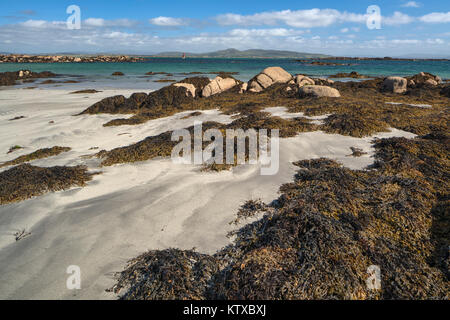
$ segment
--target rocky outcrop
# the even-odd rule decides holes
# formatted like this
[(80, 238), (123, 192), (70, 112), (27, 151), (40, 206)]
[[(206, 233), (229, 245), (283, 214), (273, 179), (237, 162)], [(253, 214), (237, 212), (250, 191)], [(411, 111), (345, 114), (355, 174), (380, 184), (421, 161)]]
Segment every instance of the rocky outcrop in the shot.
[(216, 94), (221, 93), (230, 89), (237, 85), (238, 85), (238, 83), (235, 79), (231, 77), (223, 78), (218, 76), (214, 79), (207, 85), (206, 85), (202, 91), (202, 96), (204, 97), (208, 97)]
[(265, 69), (259, 74), (255, 77), (249, 81), (248, 85), (249, 89), (248, 90), (252, 92), (260, 92), (269, 87), (275, 83), (287, 83), (292, 80), (292, 75), (280, 67), (270, 67)]
[(390, 92), (399, 94), (403, 93), (407, 91), (407, 79), (400, 77), (388, 77), (384, 80), (383, 85), (383, 90)]
[(308, 77), (303, 75), (297, 75), (296, 77), (295, 75), (294, 82), (300, 87), (301, 87), (305, 85), (315, 85), (315, 81)]
[(10, 55), (0, 55), (0, 63), (82, 63), (105, 62), (136, 62), (141, 61), (144, 59), (142, 58), (126, 56), (107, 56), (103, 55), (99, 56), (51, 56), (41, 55), (37, 56), (27, 55), (19, 55), (14, 54)]
[(115, 72), (111, 75), (114, 76), (124, 76), (124, 73), (120, 72)]
[(196, 88), (193, 84), (185, 83), (174, 83), (176, 84), (172, 84), (176, 87), (181, 87), (186, 88), (186, 94), (187, 96), (191, 95), (190, 96), (195, 98), (196, 96)]
[(57, 75), (51, 72), (47, 71), (42, 72), (38, 73), (32, 72), (28, 70), (18, 70), (20, 71), (12, 72), (8, 72), (0, 73), (0, 86), (8, 86), (15, 85), (17, 80), (28, 80), (32, 79), (45, 78), (56, 77)]
[(341, 96), (339, 91), (337, 89), (326, 86), (312, 85), (306, 85), (308, 86), (304, 86), (300, 87), (299, 91), (299, 95), (301, 98), (306, 97), (331, 97), (336, 98)]
[(241, 94), (247, 91), (248, 89), (248, 83), (242, 83), (240, 89), (239, 93), (241, 93)]
[(418, 74), (411, 77), (407, 78), (408, 82), (408, 86), (414, 88), (414, 87), (431, 86), (433, 87), (442, 84), (442, 79), (438, 76), (432, 74), (430, 73), (422, 72)]

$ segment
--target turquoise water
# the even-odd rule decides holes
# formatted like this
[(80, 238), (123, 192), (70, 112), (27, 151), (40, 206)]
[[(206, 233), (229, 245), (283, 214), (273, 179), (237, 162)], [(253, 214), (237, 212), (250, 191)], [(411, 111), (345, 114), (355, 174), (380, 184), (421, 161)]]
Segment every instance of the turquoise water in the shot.
[[(82, 80), (84, 85), (79, 84), (81, 88), (87, 85), (101, 87), (146, 88), (154, 89), (168, 84), (155, 83), (154, 80), (163, 79), (168, 77), (159, 75), (150, 77), (144, 77), (145, 73), (150, 71), (157, 72), (166, 72), (174, 74), (168, 78), (177, 80), (186, 77), (185, 73), (193, 72), (212, 73), (220, 71), (235, 72), (240, 73), (234, 76), (243, 81), (247, 81), (266, 67), (273, 66), (279, 66), (293, 74), (304, 74), (314, 76), (329, 76), (336, 73), (356, 71), (362, 74), (370, 76), (387, 76), (391, 75), (406, 76), (416, 74), (423, 71), (438, 75), (445, 79), (450, 79), (450, 61), (348, 61), (322, 60), (324, 61), (340, 63), (351, 63), (351, 66), (314, 66), (289, 59), (213, 59), (191, 58), (184, 60), (177, 58), (150, 58), (142, 62), (134, 63), (70, 63), (40, 64), (12, 64), (8, 63), (0, 64), (0, 72), (28, 69), (36, 72), (45, 71), (51, 71), (58, 74), (63, 74), (67, 77)], [(114, 71), (121, 71), (127, 75), (124, 77), (110, 77)]]

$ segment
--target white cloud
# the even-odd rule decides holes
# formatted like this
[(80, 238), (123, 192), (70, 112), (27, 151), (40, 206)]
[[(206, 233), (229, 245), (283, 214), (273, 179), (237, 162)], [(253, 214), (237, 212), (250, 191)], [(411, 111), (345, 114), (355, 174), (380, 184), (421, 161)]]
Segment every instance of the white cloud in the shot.
[(445, 43), (445, 41), (441, 39), (437, 38), (435, 39), (428, 39), (425, 41), (429, 44), (436, 45), (440, 45)]
[(423, 16), (421, 17), (420, 18), (421, 21), (427, 23), (449, 23), (450, 21), (450, 12), (445, 13), (443, 12), (435, 12)]
[(415, 1), (410, 1), (406, 3), (401, 6), (404, 7), (417, 8), (421, 6), (421, 4)]
[(346, 33), (349, 32), (349, 28), (344, 28), (340, 30), (342, 33)]
[(149, 20), (150, 23), (154, 25), (168, 27), (174, 27), (186, 25), (187, 23), (185, 19), (169, 17), (159, 16), (161, 17), (154, 18)]
[(100, 18), (89, 18), (85, 20), (84, 23), (89, 26), (94, 26), (99, 27), (104, 26), (105, 22), (105, 20)]
[(382, 22), (384, 24), (391, 26), (399, 25), (408, 24), (414, 21), (416, 19), (406, 14), (396, 11), (392, 16), (388, 17), (383, 17)]
[(66, 22), (58, 21), (54, 21), (36, 20), (27, 20), (27, 21), (19, 23), (19, 25), (28, 28), (37, 28), (41, 29), (46, 28), (56, 28), (67, 25), (64, 23)]
[(238, 25), (244, 26), (261, 25), (273, 25), (284, 24), (293, 27), (301, 28), (322, 27), (330, 26), (335, 23), (344, 22), (364, 22), (366, 19), (366, 15), (343, 12), (333, 9), (312, 9), (308, 10), (299, 10), (295, 11), (289, 10), (266, 12), (258, 13), (251, 15), (243, 15), (230, 13), (217, 16), (216, 20), (221, 26)]
[(83, 25), (94, 27), (131, 27), (137, 24), (138, 24), (138, 22), (133, 20), (125, 19), (107, 20), (100, 18), (88, 18), (82, 22), (82, 26)]
[(303, 34), (306, 32), (302, 30), (287, 29), (283, 28), (276, 28), (274, 29), (234, 29), (229, 32), (229, 35), (234, 36), (247, 37), (251, 36), (256, 37), (263, 37), (268, 36), (283, 37)]

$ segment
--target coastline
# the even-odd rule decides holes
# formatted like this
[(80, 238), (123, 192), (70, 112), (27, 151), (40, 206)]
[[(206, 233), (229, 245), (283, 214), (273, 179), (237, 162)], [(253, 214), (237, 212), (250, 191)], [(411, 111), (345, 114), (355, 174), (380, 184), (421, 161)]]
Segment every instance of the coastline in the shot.
[[(177, 112), (167, 115), (168, 105), (158, 116), (133, 125), (104, 126), (117, 118), (128, 120), (137, 115), (125, 109), (112, 114), (95, 112), (78, 115), (104, 98), (121, 95), (127, 98), (140, 91), (150, 94), (152, 90), (106, 90), (100, 85), (89, 87), (103, 92), (72, 94), (80, 85), (86, 88), (87, 82), (66, 85), (72, 89), (44, 87), (29, 91), (16, 86), (1, 89), (0, 105), (1, 137), (0, 150), (6, 150), (0, 161), (8, 161), (42, 148), (55, 146), (70, 147), (70, 151), (51, 157), (31, 161), (32, 165), (43, 167), (85, 165), (90, 172), (101, 172), (83, 187), (73, 187), (65, 191), (52, 192), (26, 200), (0, 206), (0, 268), (4, 271), (0, 276), (3, 285), (0, 299), (117, 299), (120, 295), (105, 290), (115, 285), (114, 273), (123, 271), (131, 259), (148, 250), (162, 250), (173, 248), (189, 251), (193, 248), (203, 254), (213, 255), (234, 242), (226, 235), (237, 228), (229, 225), (245, 201), (252, 200), (273, 203), (281, 186), (295, 181), (298, 168), (293, 163), (303, 160), (327, 158), (343, 165), (345, 170), (364, 170), (376, 162), (373, 138), (403, 138), (412, 142), (418, 135), (435, 134), (439, 142), (439, 123), (433, 116), (443, 109), (445, 98), (437, 97), (437, 87), (412, 87), (410, 96), (377, 91), (382, 79), (362, 81), (327, 83), (342, 92), (342, 100), (308, 97), (304, 106), (298, 96), (286, 94), (286, 84), (258, 93), (224, 93), (223, 101), (234, 101), (238, 108), (221, 112), (221, 96), (199, 97), (184, 109), (178, 106)], [(233, 118), (241, 112), (242, 119), (251, 119), (252, 114), (268, 113), (273, 118), (294, 121), (299, 117), (323, 129), (306, 130), (280, 140), (280, 171), (274, 176), (260, 176), (260, 166), (238, 166), (228, 171), (204, 172), (198, 166), (173, 164), (170, 159), (157, 157), (145, 161), (127, 162), (110, 166), (102, 166), (97, 154), (131, 146), (149, 137), (191, 126), (194, 120), (228, 125), (240, 118)], [(81, 266), (83, 274), (82, 290), (75, 294), (65, 289), (66, 267), (73, 264)], [(385, 131), (383, 124), (365, 113), (361, 105), (382, 113), (390, 125)], [(391, 119), (391, 111), (399, 117), (419, 117), (435, 121), (429, 128), (426, 123)], [(31, 232), (31, 236), (19, 241), (12, 234), (23, 229)], [(5, 153), (13, 145), (24, 147), (11, 153)], [(430, 108), (417, 107), (422, 100), (430, 103)], [(256, 216), (238, 227), (248, 225), (261, 217)], [(351, 156), (352, 148), (360, 151), (361, 156)], [(425, 89), (432, 93), (431, 97), (420, 95)], [(378, 101), (370, 105), (370, 92)], [(210, 100), (216, 108), (202, 106)], [(288, 102), (285, 109), (278, 101)], [(409, 130), (395, 129), (393, 124)], [(11, 168), (0, 168), (0, 174)], [(195, 118), (187, 117), (195, 111)], [(244, 102), (256, 99), (254, 104)]]

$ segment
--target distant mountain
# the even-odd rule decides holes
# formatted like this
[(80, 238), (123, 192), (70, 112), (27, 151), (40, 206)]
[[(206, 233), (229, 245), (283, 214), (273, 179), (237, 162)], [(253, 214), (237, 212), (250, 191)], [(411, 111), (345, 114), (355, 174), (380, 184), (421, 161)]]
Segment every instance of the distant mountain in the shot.
[[(206, 53), (186, 53), (186, 57), (199, 58), (293, 58), (297, 59), (318, 58), (325, 58), (330, 56), (321, 54), (307, 53), (289, 51), (271, 50), (253, 49), (242, 51), (235, 49), (227, 49), (218, 51)], [(164, 52), (151, 56), (154, 57), (181, 57), (184, 52)]]

